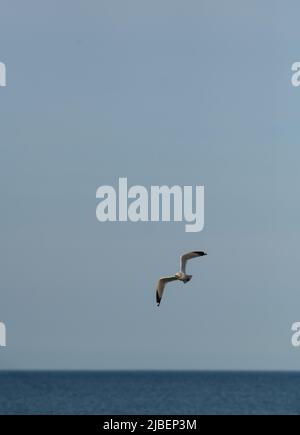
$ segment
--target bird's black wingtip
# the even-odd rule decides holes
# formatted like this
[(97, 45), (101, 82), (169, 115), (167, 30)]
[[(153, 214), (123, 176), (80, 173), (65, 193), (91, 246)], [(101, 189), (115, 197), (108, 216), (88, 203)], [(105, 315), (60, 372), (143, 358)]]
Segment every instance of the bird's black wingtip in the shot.
[(161, 299), (157, 291), (156, 293), (156, 300), (157, 306), (159, 306), (161, 301)]
[(203, 251), (193, 251), (194, 253), (200, 256), (208, 255), (207, 254), (207, 253)]

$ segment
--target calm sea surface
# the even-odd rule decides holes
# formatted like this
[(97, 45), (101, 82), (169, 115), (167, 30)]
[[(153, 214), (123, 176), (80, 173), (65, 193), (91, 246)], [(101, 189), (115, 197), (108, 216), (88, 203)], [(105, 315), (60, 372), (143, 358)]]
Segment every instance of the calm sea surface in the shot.
[(192, 414), (300, 414), (300, 373), (223, 372), (154, 372), (0, 372), (0, 414), (159, 414), (163, 415)]

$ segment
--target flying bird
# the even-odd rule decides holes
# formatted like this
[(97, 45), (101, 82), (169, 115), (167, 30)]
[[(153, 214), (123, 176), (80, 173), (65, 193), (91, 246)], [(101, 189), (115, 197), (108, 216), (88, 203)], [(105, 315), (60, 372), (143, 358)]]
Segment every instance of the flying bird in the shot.
[(174, 276), (164, 277), (160, 278), (157, 284), (156, 291), (156, 298), (157, 306), (159, 306), (162, 298), (165, 286), (168, 282), (177, 281), (182, 281), (184, 284), (188, 282), (192, 279), (192, 275), (186, 274), (186, 265), (188, 260), (201, 256), (207, 255), (207, 253), (200, 251), (193, 251), (182, 255), (180, 258), (180, 272), (177, 272)]

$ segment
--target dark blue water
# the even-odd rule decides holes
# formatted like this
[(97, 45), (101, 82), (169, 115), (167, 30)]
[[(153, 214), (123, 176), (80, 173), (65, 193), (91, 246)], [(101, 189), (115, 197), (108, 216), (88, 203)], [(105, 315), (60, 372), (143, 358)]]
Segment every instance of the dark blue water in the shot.
[(164, 415), (193, 414), (300, 414), (300, 373), (226, 372), (0, 372), (0, 414), (159, 414)]

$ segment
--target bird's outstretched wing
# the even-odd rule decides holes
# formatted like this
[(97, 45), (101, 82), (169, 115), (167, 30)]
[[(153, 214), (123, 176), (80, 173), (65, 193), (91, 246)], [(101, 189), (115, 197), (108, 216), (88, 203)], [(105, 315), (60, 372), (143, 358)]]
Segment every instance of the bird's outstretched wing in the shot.
[(169, 277), (164, 277), (160, 278), (157, 284), (156, 291), (156, 298), (157, 306), (159, 306), (161, 301), (164, 290), (166, 283), (177, 280), (176, 276), (171, 276)]
[(197, 257), (207, 255), (204, 251), (193, 251), (182, 255), (180, 258), (180, 269), (182, 273), (186, 274), (186, 264), (188, 260)]

